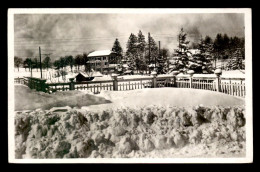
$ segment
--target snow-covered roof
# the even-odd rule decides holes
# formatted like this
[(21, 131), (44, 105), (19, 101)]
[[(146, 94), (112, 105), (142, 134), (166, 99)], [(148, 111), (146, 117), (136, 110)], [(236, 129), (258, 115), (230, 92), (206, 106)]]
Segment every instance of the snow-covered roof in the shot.
[(79, 72), (76, 76), (80, 74), (84, 76), (85, 77), (91, 77), (91, 73), (81, 72)]
[(109, 50), (98, 50), (100, 51), (95, 51), (89, 54), (88, 57), (102, 56), (106, 56), (112, 54), (110, 53), (115, 53), (113, 51)]
[(99, 77), (103, 76), (100, 72), (96, 71), (88, 72), (89, 73), (85, 72), (81, 72), (83, 71), (79, 72), (79, 73), (75, 75), (75, 77), (79, 74), (81, 74), (85, 77)]

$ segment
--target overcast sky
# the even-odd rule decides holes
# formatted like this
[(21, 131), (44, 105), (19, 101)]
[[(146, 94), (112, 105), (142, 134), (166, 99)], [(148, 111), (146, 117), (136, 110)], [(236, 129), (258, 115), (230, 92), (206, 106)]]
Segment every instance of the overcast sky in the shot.
[(95, 50), (111, 49), (114, 41), (117, 37), (124, 51), (126, 50), (126, 43), (131, 32), (137, 35), (140, 29), (147, 39), (148, 31), (156, 42), (161, 41), (161, 48), (168, 48), (171, 52), (177, 48), (177, 34), (182, 26), (188, 34), (188, 38), (191, 42), (196, 41), (201, 37), (208, 35), (215, 39), (217, 33), (225, 33), (230, 36), (244, 37), (244, 14), (15, 14), (14, 19), (15, 53), (15, 55), (23, 58), (39, 56), (38, 49), (41, 45), (42, 54), (52, 53), (51, 56), (54, 59), (67, 55), (74, 55)]

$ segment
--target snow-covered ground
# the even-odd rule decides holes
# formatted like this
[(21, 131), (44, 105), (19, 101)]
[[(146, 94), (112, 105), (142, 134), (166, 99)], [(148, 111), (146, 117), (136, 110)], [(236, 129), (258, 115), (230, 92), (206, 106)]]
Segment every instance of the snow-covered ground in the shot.
[[(198, 90), (175, 88), (147, 89), (127, 91), (105, 91), (98, 95), (91, 95), (87, 92), (73, 91), (55, 93), (55, 95), (51, 95), (44, 93), (34, 92), (21, 85), (16, 85), (15, 104), (23, 102), (15, 116), (15, 135), (16, 158), (117, 158), (121, 157), (128, 158), (152, 157), (159, 158), (188, 157), (238, 157), (245, 156), (245, 118), (244, 99), (231, 96), (220, 93), (203, 90)], [(46, 108), (41, 109), (41, 105)]]
[(244, 98), (234, 97), (223, 93), (215, 92), (207, 90), (202, 90), (182, 88), (147, 88), (143, 89), (124, 91), (101, 91), (101, 93), (96, 96), (103, 97), (113, 103), (109, 104), (104, 104), (96, 106), (95, 105), (86, 107), (82, 107), (91, 110), (96, 110), (101, 109), (101, 110), (109, 108), (130, 107), (134, 108), (137, 107), (144, 107), (149, 105), (164, 106), (176, 106), (183, 107), (200, 105), (211, 106), (219, 105), (222, 106), (227, 106), (244, 105), (245, 103)]

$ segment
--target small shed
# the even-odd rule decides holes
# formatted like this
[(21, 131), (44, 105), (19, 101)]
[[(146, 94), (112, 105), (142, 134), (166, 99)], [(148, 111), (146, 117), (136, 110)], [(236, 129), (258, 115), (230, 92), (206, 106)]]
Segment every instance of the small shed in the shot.
[(83, 72), (81, 72), (77, 75), (76, 75), (75, 79), (76, 77), (76, 82), (89, 81), (91, 81), (95, 78), (93, 76), (89, 76), (89, 75)]

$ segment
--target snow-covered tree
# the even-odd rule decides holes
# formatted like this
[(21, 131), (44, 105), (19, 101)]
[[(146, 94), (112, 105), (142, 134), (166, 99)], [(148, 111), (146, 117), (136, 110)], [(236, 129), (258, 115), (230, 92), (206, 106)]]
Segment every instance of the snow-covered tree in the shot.
[(158, 74), (163, 74), (167, 73), (168, 69), (169, 71), (168, 66), (169, 61), (168, 63), (167, 58), (169, 55), (169, 50), (165, 48), (164, 48), (162, 49), (161, 49), (158, 57), (156, 62), (158, 70), (157, 71)]
[(137, 44), (138, 46), (137, 37), (132, 33), (131, 33), (127, 43), (126, 58), (127, 56), (128, 65), (131, 70), (134, 70), (136, 67), (136, 60), (138, 57), (138, 49)]
[(142, 33), (141, 30), (140, 30), (137, 37), (137, 53), (136, 64), (137, 70), (146, 70), (147, 66), (147, 63), (145, 57), (145, 50), (147, 43), (146, 45), (145, 37)]
[(121, 61), (122, 57), (122, 51), (123, 51), (121, 46), (120, 43), (117, 38), (116, 39), (113, 45), (112, 50), (113, 51), (117, 54), (117, 59), (121, 59), (117, 62), (119, 63)]
[(180, 49), (176, 50), (180, 53), (183, 52), (183, 53), (187, 52), (188, 48), (189, 41), (186, 40), (187, 36), (187, 33), (183, 31), (185, 30), (182, 28), (181, 29), (178, 35), (178, 48)]
[(226, 70), (241, 70), (245, 69), (245, 64), (243, 62), (243, 54), (241, 49), (239, 48), (232, 54), (232, 58), (228, 61), (226, 68)]
[[(158, 57), (159, 49), (154, 39), (152, 39), (154, 38), (150, 36), (150, 39), (147, 40), (150, 40), (150, 53), (151, 63), (155, 63), (155, 59)], [(149, 47), (147, 47), (147, 48), (149, 52)]]
[(189, 58), (189, 62), (188, 66), (187, 66), (189, 70), (194, 70), (196, 74), (197, 73), (212, 73), (213, 71), (213, 69), (211, 61), (213, 56), (212, 57), (213, 45), (208, 39), (210, 38), (206, 37), (205, 39), (201, 39), (198, 45), (199, 51), (195, 54), (194, 54)]
[(146, 37), (142, 34), (141, 29), (138, 34), (137, 40), (138, 44), (138, 48), (140, 53), (144, 53), (145, 51), (146, 43), (145, 38)]
[(186, 40), (187, 35), (184, 31), (182, 27), (181, 30), (179, 34), (178, 35), (178, 49), (176, 50), (177, 56), (175, 58), (175, 62), (171, 65), (174, 67), (170, 70), (172, 71), (176, 70), (180, 72), (186, 72), (188, 69), (189, 62), (188, 49), (189, 49), (188, 47), (189, 41)]

